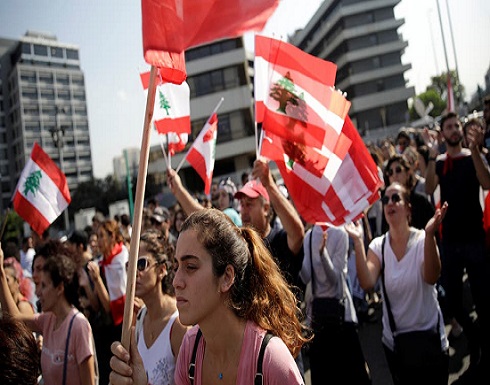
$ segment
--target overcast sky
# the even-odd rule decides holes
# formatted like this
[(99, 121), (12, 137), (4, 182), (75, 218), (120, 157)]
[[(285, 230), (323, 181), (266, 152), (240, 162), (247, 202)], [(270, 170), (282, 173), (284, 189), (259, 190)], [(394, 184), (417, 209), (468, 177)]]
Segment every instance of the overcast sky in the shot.
[[(142, 53), (140, 1), (110, 0), (0, 0), (0, 37), (18, 39), (28, 30), (49, 32), (57, 36), (58, 40), (79, 46), (81, 63), (85, 76), (94, 173), (96, 177), (103, 177), (112, 172), (112, 157), (122, 155), (122, 149), (129, 147), (140, 147), (145, 103), (138, 75), (139, 71), (147, 68)], [(446, 3), (449, 3), (461, 82), (466, 88), (468, 97), (476, 90), (477, 84), (484, 84), (484, 76), (490, 65), (490, 0), (440, 0), (450, 67), (454, 68), (454, 57), (449, 32)], [(405, 74), (409, 85), (415, 86), (417, 93), (423, 92), (430, 81), (430, 77), (444, 71), (446, 67), (435, 0), (402, 0), (395, 9), (396, 18), (405, 18), (405, 25), (398, 30), (409, 43), (402, 61), (412, 64), (412, 69)], [(285, 37), (304, 26), (321, 4), (322, 0), (281, 0), (279, 7), (266, 26), (266, 32)], [(157, 136), (153, 134), (151, 143), (159, 143)]]

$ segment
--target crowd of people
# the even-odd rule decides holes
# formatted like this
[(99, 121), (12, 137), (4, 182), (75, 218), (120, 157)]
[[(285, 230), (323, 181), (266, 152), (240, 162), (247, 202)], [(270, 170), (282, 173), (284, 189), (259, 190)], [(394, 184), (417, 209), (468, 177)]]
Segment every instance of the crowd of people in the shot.
[[(490, 128), (490, 99), (486, 100), (484, 122), (474, 119), (462, 121), (452, 111), (442, 117), (439, 129), (402, 130), (395, 139), (367, 145), (385, 183), (379, 201), (366, 210), (363, 220), (340, 227), (304, 223), (283, 187), (277, 185), (266, 161), (258, 159), (238, 187), (230, 177), (215, 183), (212, 196), (199, 202), (184, 186), (178, 174), (170, 168), (167, 173), (168, 184), (178, 203), (169, 209), (150, 199), (144, 209), (139, 249), (136, 266), (134, 326), (128, 351), (119, 343), (126, 299), (127, 267), (132, 229), (128, 215), (109, 220), (98, 212), (89, 228), (72, 232), (65, 241), (34, 234), (23, 239), (19, 247), (7, 242), (0, 252), (0, 299), (2, 316), (0, 346), (0, 368), (1, 383), (90, 384), (250, 384), (262, 379), (264, 384), (304, 384), (304, 362), (308, 359), (312, 385), (327, 383), (371, 384), (372, 375), (357, 333), (364, 302), (377, 291), (382, 298), (382, 345), (394, 384), (448, 384), (449, 344), (445, 325), (452, 325), (454, 334), (465, 333), (470, 353), (470, 366), (460, 379), (461, 383), (489, 383), (489, 293), (484, 283), (489, 271), (489, 231), (484, 224), (485, 190), (490, 190), (490, 177), (485, 127)], [(462, 300), (466, 276), (472, 293), (471, 307)], [(23, 362), (13, 359), (16, 351), (28, 356)]]

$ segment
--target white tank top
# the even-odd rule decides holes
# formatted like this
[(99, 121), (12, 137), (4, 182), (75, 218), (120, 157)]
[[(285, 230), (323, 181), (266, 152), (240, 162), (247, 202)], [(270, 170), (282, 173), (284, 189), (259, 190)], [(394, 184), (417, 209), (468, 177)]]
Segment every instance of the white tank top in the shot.
[(150, 348), (147, 348), (144, 338), (142, 327), (144, 318), (146, 315), (146, 308), (141, 309), (142, 314), (138, 318), (136, 329), (137, 342), (138, 350), (142, 358), (148, 378), (148, 384), (155, 385), (174, 385), (174, 376), (176, 357), (173, 355), (171, 346), (170, 335), (173, 324), (178, 315), (178, 311), (174, 311), (167, 324)]

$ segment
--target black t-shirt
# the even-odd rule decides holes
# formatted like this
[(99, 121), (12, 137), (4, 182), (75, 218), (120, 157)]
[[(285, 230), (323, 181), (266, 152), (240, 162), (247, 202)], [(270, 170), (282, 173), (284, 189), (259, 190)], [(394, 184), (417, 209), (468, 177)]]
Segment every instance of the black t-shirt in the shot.
[(448, 160), (438, 160), (436, 163), (436, 173), (439, 179), (439, 183), (441, 192), (441, 203), (448, 202), (448, 209), (442, 224), (442, 238), (443, 242), (456, 242), (479, 241), (484, 240), (484, 232), (482, 222), (483, 213), (480, 203), (480, 184), (477, 177), (473, 161), (471, 156), (461, 156), (463, 157), (452, 158)]
[[(303, 246), (296, 256), (289, 248), (287, 241), (287, 232), (283, 229), (272, 228), (269, 234), (263, 239), (264, 243), (271, 253), (289, 285), (298, 287), (303, 294), (306, 287), (305, 286), (299, 277), (299, 273), (302, 267), (304, 255)], [(298, 293), (294, 293), (298, 296)]]

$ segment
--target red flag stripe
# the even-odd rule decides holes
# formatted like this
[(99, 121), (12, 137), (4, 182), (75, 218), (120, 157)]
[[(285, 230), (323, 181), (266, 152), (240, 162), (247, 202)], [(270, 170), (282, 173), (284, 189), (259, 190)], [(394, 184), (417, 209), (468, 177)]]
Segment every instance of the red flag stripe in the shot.
[(187, 160), (193, 167), (204, 182), (205, 183), (205, 187), (204, 191), (206, 195), (210, 193), (210, 184), (209, 179), (206, 173), (206, 163), (204, 159), (202, 154), (194, 148), (191, 148), (186, 158)]
[(184, 117), (173, 119), (163, 119), (154, 121), (155, 128), (160, 134), (164, 134), (172, 132), (175, 133), (190, 134), (190, 127), (191, 123), (190, 116), (184, 116)]
[(31, 204), (17, 189), (13, 198), (13, 206), (18, 215), (30, 224), (30, 225), (35, 232), (40, 235), (51, 225), (42, 214), (38, 211), (36, 207)]
[(231, 2), (227, 0), (202, 0), (198, 2), (194, 0), (142, 0), (142, 29), (144, 56), (147, 62), (158, 67), (162, 67), (161, 52), (175, 52), (180, 53), (190, 47), (227, 37), (241, 36), (245, 32), (249, 30), (261, 30), (269, 17), (273, 13), (279, 2), (278, 0), (252, 0)]
[(54, 162), (43, 150), (36, 142), (34, 145), (31, 156), (32, 160), (38, 165), (38, 167), (44, 171), (58, 188), (68, 204), (71, 202), (71, 198), (68, 186), (65, 175), (63, 173)]

